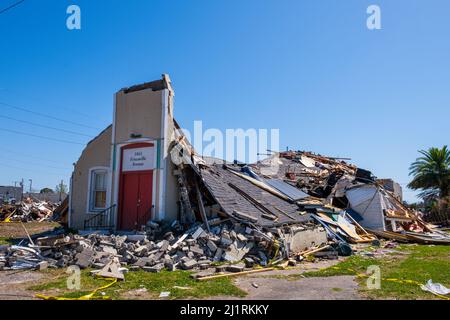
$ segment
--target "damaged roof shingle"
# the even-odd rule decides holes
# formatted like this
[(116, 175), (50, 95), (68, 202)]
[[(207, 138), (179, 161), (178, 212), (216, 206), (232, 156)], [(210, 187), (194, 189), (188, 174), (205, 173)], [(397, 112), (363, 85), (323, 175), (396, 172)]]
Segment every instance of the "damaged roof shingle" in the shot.
[[(249, 215), (257, 219), (257, 224), (266, 227), (274, 225), (297, 222), (305, 222), (309, 220), (309, 215), (300, 216), (298, 207), (295, 203), (290, 203), (256, 186), (250, 182), (235, 175), (221, 165), (214, 165), (201, 170), (201, 174), (207, 187), (215, 199), (221, 206), (227, 215), (233, 216), (233, 212), (236, 211)], [(271, 213), (278, 218), (275, 220), (267, 219), (262, 216), (267, 213), (260, 207), (265, 207)], [(247, 199), (243, 194), (247, 194), (256, 201), (260, 205), (256, 205)]]

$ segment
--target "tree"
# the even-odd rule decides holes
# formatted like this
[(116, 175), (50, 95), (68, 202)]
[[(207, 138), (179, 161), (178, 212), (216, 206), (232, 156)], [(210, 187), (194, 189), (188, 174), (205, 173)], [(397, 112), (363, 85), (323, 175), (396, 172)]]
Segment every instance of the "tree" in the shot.
[(40, 190), (40, 194), (50, 193), (54, 193), (54, 191), (52, 189), (48, 188), (44, 188)]
[(427, 201), (442, 199), (450, 196), (450, 150), (445, 146), (441, 149), (433, 147), (428, 149), (427, 151), (421, 150), (418, 152), (423, 155), (410, 165), (410, 176), (413, 176), (413, 180), (408, 184), (408, 188), (415, 190), (422, 190), (418, 197), (420, 197)]
[(67, 185), (66, 185), (62, 183), (58, 185), (57, 185), (55, 189), (55, 192), (58, 193), (66, 194), (68, 189), (67, 190)]

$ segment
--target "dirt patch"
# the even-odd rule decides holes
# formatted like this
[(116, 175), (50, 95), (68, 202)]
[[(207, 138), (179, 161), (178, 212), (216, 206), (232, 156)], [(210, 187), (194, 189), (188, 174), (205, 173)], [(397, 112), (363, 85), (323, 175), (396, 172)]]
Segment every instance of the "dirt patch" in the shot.
[[(26, 238), (27, 236), (20, 222), (13, 222), (9, 223), (0, 223), (0, 238), (9, 239), (17, 239)], [(56, 228), (60, 227), (60, 224), (53, 222), (28, 222), (23, 224), (31, 236), (34, 235), (50, 231)]]
[(28, 287), (40, 281), (44, 278), (44, 274), (42, 273), (30, 271), (2, 271), (0, 274), (0, 283), (2, 284), (0, 287), (0, 300), (29, 300), (34, 299), (33, 292), (27, 290)]

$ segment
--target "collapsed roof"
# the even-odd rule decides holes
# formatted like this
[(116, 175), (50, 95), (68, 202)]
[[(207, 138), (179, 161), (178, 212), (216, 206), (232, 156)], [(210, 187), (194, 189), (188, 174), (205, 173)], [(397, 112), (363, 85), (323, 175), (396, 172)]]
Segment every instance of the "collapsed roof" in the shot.
[[(253, 164), (229, 164), (222, 160), (214, 161), (210, 158), (206, 161), (198, 155), (182, 133), (178, 133), (176, 141), (185, 158), (189, 160), (189, 165), (183, 167), (192, 171), (190, 178), (195, 177), (207, 192), (206, 198), (213, 199), (212, 203), (220, 206), (220, 214), (238, 220), (246, 220), (261, 227), (269, 228), (289, 224), (301, 223), (314, 219), (326, 225), (329, 234), (338, 240), (356, 242), (366, 242), (374, 239), (364, 228), (384, 232), (434, 232), (432, 226), (426, 224), (417, 214), (406, 207), (393, 192), (386, 190), (371, 172), (348, 163), (339, 158), (327, 157), (304, 151), (291, 151), (275, 153), (268, 158)], [(196, 197), (191, 195), (195, 208)]]

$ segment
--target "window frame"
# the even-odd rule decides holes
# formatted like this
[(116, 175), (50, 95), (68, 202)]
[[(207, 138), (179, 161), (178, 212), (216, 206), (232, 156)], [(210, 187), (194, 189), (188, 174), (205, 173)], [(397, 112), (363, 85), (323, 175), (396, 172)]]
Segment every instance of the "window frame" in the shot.
[[(87, 200), (87, 214), (96, 214), (103, 211), (109, 207), (110, 199), (110, 177), (109, 173), (110, 171), (108, 167), (98, 167), (94, 167), (89, 169), (88, 181)], [(101, 172), (105, 175), (105, 206), (106, 207), (102, 208), (95, 207), (95, 176)]]

